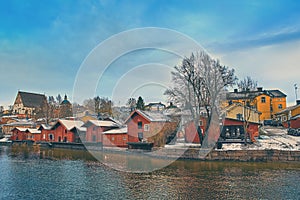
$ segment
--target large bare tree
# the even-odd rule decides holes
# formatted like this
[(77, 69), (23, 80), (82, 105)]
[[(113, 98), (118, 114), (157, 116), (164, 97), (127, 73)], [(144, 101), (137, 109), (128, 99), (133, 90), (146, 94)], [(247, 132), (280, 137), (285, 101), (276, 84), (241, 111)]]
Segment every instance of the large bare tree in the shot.
[[(234, 70), (220, 64), (219, 60), (212, 59), (209, 55), (202, 51), (183, 59), (180, 65), (175, 66), (175, 70), (172, 75), (173, 88), (166, 90), (165, 94), (168, 95), (171, 100), (178, 104), (183, 108), (189, 110), (202, 144), (202, 146), (207, 147), (211, 146), (214, 141), (207, 141), (207, 137), (203, 138), (202, 135), (199, 122), (203, 108), (206, 110), (208, 121), (205, 134), (208, 134), (213, 131), (217, 132), (219, 130), (213, 130), (213, 128), (209, 126), (211, 121), (216, 121), (219, 119), (220, 107), (220, 100), (222, 99), (222, 95), (226, 88), (234, 85), (237, 79), (234, 74)], [(215, 128), (219, 125), (218, 123), (213, 127)]]

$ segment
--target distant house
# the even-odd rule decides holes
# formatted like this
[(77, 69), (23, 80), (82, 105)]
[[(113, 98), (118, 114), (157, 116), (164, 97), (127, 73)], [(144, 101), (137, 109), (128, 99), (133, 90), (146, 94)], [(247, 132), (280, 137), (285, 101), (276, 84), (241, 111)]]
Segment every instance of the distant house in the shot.
[(6, 135), (12, 135), (12, 130), (17, 127), (22, 128), (36, 128), (36, 123), (30, 120), (20, 119), (22, 120), (16, 119), (9, 123), (5, 124), (2, 125), (2, 132)]
[(121, 128), (113, 129), (106, 131), (102, 133), (103, 137), (102, 141), (104, 147), (127, 147), (128, 139), (128, 132), (127, 127), (123, 127)]
[(130, 115), (125, 122), (127, 124), (128, 130), (128, 142), (138, 142), (146, 140), (149, 142), (153, 142), (155, 146), (159, 146), (164, 145), (165, 139), (165, 134), (172, 134), (175, 130), (177, 126), (177, 123), (172, 121), (169, 117), (159, 112), (152, 112), (148, 111), (134, 110)]
[(15, 100), (13, 107), (13, 114), (16, 114), (21, 117), (34, 118), (40, 118), (45, 117), (45, 114), (47, 110), (47, 100), (45, 95), (41, 94), (31, 93), (27, 92), (19, 91)]
[[(248, 122), (249, 127), (247, 131), (253, 136), (258, 136), (258, 130), (260, 123), (260, 115), (261, 113), (256, 110), (255, 109), (244, 106), (240, 103), (233, 103), (223, 109), (222, 111), (222, 115), (224, 115), (224, 119), (223, 124), (225, 126), (238, 125), (243, 126), (244, 124), (244, 119), (246, 118)], [(189, 143), (199, 143), (201, 142), (197, 131), (193, 121), (189, 120), (184, 126), (185, 137), (185, 141)], [(201, 112), (203, 113), (200, 117), (199, 124), (201, 131), (201, 132), (204, 136), (206, 130), (207, 124), (207, 116), (205, 112), (205, 111)]]
[(62, 142), (71, 142), (80, 143), (81, 141), (79, 133), (76, 131), (79, 130), (84, 132), (86, 130), (84, 127), (80, 127), (84, 124), (83, 123), (82, 121), (72, 120), (64, 120), (60, 119), (52, 126), (51, 130), (42, 129), (42, 135), (44, 135), (44, 131), (46, 130), (46, 132), (48, 136), (47, 140), (49, 141)]
[(120, 125), (110, 120), (90, 120), (88, 121), (81, 126), (86, 128), (86, 142), (98, 143), (102, 143), (103, 142), (103, 138), (102, 133), (109, 130), (114, 129), (116, 129), (120, 127)]
[(163, 111), (166, 107), (165, 105), (160, 102), (156, 103), (149, 103), (149, 104), (145, 106), (145, 110), (152, 111)]
[(257, 111), (261, 112), (260, 119), (260, 121), (271, 119), (275, 118), (275, 114), (280, 111), (286, 108), (286, 95), (282, 92), (279, 90), (262, 90), (264, 89), (260, 87), (256, 89), (258, 90), (252, 91), (240, 91), (240, 92), (236, 89), (232, 92), (228, 93), (226, 98), (228, 105), (229, 105), (233, 103), (241, 103), (248, 107), (252, 107), (256, 109)]
[(286, 128), (289, 127), (289, 122), (291, 128), (300, 128), (300, 125), (298, 125), (298, 120), (300, 120), (299, 118), (300, 114), (300, 100), (297, 100), (296, 103), (296, 105), (288, 107), (285, 109), (277, 113), (276, 112), (276, 117), (278, 121), (282, 122), (282, 123)]

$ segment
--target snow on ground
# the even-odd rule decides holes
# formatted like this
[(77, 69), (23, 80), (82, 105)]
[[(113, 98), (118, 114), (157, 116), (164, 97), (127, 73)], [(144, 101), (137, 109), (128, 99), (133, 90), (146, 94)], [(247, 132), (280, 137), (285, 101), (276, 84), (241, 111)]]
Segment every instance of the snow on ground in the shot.
[[(221, 151), (222, 150), (264, 150), (268, 149), (281, 150), (291, 150), (293, 151), (300, 150), (300, 137), (287, 135), (287, 129), (280, 127), (274, 127), (266, 126), (261, 129), (261, 134), (259, 138), (256, 138), (256, 142), (252, 144), (248, 144), (246, 145), (243, 143), (231, 143), (227, 144), (223, 143)], [(171, 145), (165, 145), (165, 148), (173, 149), (184, 148), (190, 148), (188, 147), (195, 148), (200, 147), (200, 144), (185, 143), (183, 138), (178, 138), (176, 143)]]
[(223, 144), (222, 150), (242, 150), (240, 149), (247, 150), (245, 149), (254, 150), (263, 150), (267, 149), (286, 150), (300, 150), (300, 137), (287, 135), (287, 129), (286, 129), (279, 127), (271, 127), (265, 126), (267, 127), (263, 127), (261, 132), (263, 133), (257, 140), (255, 143), (246, 145), (242, 144)]

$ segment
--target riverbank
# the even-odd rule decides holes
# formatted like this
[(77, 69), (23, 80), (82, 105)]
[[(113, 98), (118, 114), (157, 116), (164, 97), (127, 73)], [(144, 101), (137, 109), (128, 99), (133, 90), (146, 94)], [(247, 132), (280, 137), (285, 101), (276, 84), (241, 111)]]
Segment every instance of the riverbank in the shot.
[[(68, 145), (64, 144), (60, 145), (56, 144), (51, 147), (41, 146), (34, 146), (43, 149), (55, 149), (57, 148), (63, 150), (63, 149), (68, 150), (85, 151), (89, 152), (89, 150), (100, 153), (106, 153), (132, 155), (144, 156), (161, 159), (173, 159), (188, 160), (211, 161), (232, 161), (255, 162), (300, 162), (300, 150), (283, 150), (271, 149), (259, 150), (249, 149), (235, 150), (203, 149), (195, 147), (185, 148), (166, 148), (156, 149), (152, 151), (129, 150), (124, 148), (99, 148), (87, 149), (82, 145), (69, 143)], [(17, 144), (12, 144), (15, 146)]]

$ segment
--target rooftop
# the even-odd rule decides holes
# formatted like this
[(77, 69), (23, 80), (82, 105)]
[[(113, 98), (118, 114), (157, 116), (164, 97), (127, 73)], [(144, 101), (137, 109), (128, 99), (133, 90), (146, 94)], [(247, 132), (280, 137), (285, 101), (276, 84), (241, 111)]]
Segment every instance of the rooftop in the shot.
[(43, 94), (30, 93), (28, 92), (19, 91), (18, 94), (20, 95), (22, 102), (25, 107), (38, 107), (42, 105), (46, 102), (46, 96)]
[(126, 127), (115, 129), (109, 130), (102, 133), (104, 134), (126, 134), (128, 132), (127, 125)]
[(94, 125), (100, 127), (119, 127), (119, 124), (116, 123), (112, 121), (106, 120), (90, 120), (84, 124), (83, 125), (84, 127), (88, 127), (92, 125)]

